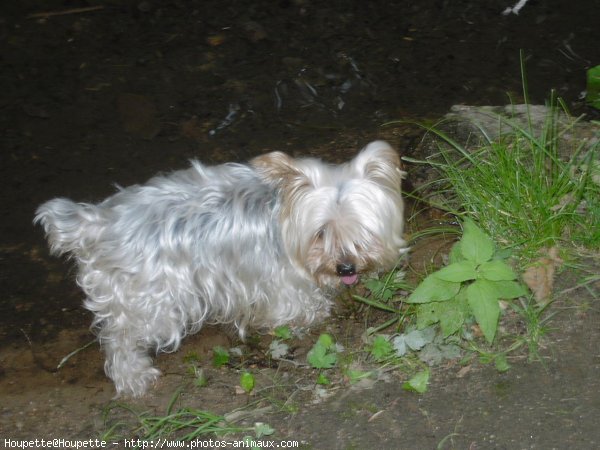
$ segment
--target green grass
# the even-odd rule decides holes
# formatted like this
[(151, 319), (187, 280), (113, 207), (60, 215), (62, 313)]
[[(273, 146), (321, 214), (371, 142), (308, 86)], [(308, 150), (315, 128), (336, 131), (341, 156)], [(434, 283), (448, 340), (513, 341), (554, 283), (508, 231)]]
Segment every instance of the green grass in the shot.
[[(251, 441), (273, 434), (274, 430), (269, 425), (258, 422), (252, 427), (234, 425), (233, 422), (237, 420), (235, 416), (244, 417), (238, 410), (223, 416), (208, 411), (190, 407), (175, 408), (175, 404), (178, 400), (183, 388), (183, 386), (176, 391), (167, 407), (165, 415), (154, 415), (148, 412), (139, 412), (126, 403), (111, 403), (104, 411), (105, 422), (113, 410), (123, 410), (132, 414), (137, 425), (133, 430), (127, 422), (121, 422), (114, 424), (100, 437), (104, 440), (112, 440), (120, 438), (133, 438), (138, 445), (131, 448), (145, 448), (144, 442), (166, 439), (183, 442), (198, 440), (220, 439), (228, 435), (244, 435), (243, 439)], [(246, 448), (256, 448), (251, 445)]]
[[(573, 149), (568, 159), (562, 158), (559, 151), (565, 144), (565, 135), (574, 132), (577, 120), (570, 118), (563, 103), (551, 96), (545, 121), (541, 129), (536, 130), (531, 120), (524, 126), (512, 119), (500, 116), (496, 117), (501, 134), (495, 139), (490, 138), (485, 130), (480, 127), (479, 145), (474, 148), (467, 148), (436, 127), (425, 127), (437, 137), (439, 152), (421, 163), (430, 164), (439, 174), (439, 178), (422, 188), (423, 197), (433, 205), (456, 215), (471, 218), (489, 233), (499, 245), (512, 247), (525, 256), (532, 256), (539, 248), (557, 245), (581, 245), (597, 248), (600, 244), (600, 187), (598, 183), (600, 172), (597, 161), (598, 143), (587, 149), (585, 140)], [(444, 201), (433, 201), (441, 195)]]

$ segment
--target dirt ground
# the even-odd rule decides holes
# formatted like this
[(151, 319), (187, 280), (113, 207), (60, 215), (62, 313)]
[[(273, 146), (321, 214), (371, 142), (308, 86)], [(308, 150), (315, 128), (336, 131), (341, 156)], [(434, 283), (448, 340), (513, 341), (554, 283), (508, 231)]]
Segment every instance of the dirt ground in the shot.
[[(597, 6), (594, 0), (575, 2), (532, 0), (516, 15), (501, 15), (511, 1), (327, 2), (305, 0), (257, 1), (127, 1), (27, 0), (3, 3), (0, 9), (0, 125), (1, 129), (0, 184), (0, 447), (8, 445), (5, 439), (91, 439), (108, 433), (122, 448), (135, 422), (133, 414), (112, 402), (113, 388), (103, 373), (101, 351), (95, 343), (69, 359), (60, 370), (55, 369), (63, 357), (94, 339), (88, 328), (91, 316), (81, 307), (82, 297), (69, 262), (50, 257), (41, 231), (31, 225), (35, 207), (51, 197), (64, 196), (83, 201), (101, 200), (118, 186), (144, 181), (155, 173), (185, 167), (190, 157), (213, 163), (243, 160), (274, 148), (298, 155), (314, 155), (333, 162), (346, 160), (371, 139), (385, 137), (404, 154), (413, 154), (421, 137), (418, 128), (408, 125), (380, 128), (385, 121), (437, 119), (454, 104), (502, 105), (508, 102), (507, 93), (521, 101), (519, 48), (526, 54), (531, 100), (542, 104), (551, 87), (564, 97), (574, 112), (599, 117), (579, 99), (585, 88), (585, 70), (600, 61), (597, 39)], [(149, 396), (126, 404), (135, 410), (164, 414), (173, 394), (183, 388), (175, 406), (191, 406), (223, 415), (262, 398), (239, 423), (266, 422), (276, 430), (271, 439), (301, 440), (303, 448), (326, 449), (568, 449), (600, 448), (600, 377), (598, 285), (574, 290), (582, 275), (594, 271), (585, 264), (582, 272), (562, 271), (557, 278), (554, 330), (543, 343), (543, 363), (528, 363), (522, 354), (511, 359), (512, 369), (500, 375), (493, 367), (473, 364), (467, 372), (457, 362), (433, 368), (429, 391), (421, 395), (402, 390), (403, 375), (394, 373), (370, 387), (350, 387), (341, 380), (329, 389), (330, 397), (314, 401), (314, 371), (294, 364), (274, 365), (263, 357), (269, 336), (247, 343), (245, 364), (257, 375), (257, 395), (236, 394), (239, 373), (232, 368), (214, 369), (210, 363), (212, 347), (240, 345), (226, 330), (210, 328), (188, 339), (177, 353), (159, 355), (156, 363), (165, 375)], [(295, 344), (295, 360), (301, 362), (320, 332), (327, 331), (348, 348), (359, 348), (362, 332), (382, 318), (340, 303), (336, 315)], [(194, 387), (189, 370), (192, 353), (208, 377), (208, 387)]]

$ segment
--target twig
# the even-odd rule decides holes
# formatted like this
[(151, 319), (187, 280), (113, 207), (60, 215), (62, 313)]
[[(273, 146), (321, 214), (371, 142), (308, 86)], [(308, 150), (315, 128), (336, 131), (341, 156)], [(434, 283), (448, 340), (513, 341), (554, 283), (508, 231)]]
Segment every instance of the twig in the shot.
[(56, 370), (60, 370), (63, 366), (70, 358), (78, 353), (83, 350), (87, 348), (91, 345), (95, 343), (98, 339), (94, 339), (83, 346), (78, 348), (71, 352), (69, 354), (62, 358), (57, 367)]
[(95, 6), (74, 8), (58, 11), (51, 11), (36, 13), (31, 14), (26, 17), (32, 19), (37, 19), (41, 18), (43, 19), (55, 16), (59, 16), (73, 14), (77, 14), (95, 11), (104, 9), (104, 5), (99, 5)]
[(518, 15), (520, 10), (524, 7), (528, 0), (520, 0), (511, 8), (512, 7), (507, 7), (502, 13), (503, 15), (507, 15), (511, 13)]

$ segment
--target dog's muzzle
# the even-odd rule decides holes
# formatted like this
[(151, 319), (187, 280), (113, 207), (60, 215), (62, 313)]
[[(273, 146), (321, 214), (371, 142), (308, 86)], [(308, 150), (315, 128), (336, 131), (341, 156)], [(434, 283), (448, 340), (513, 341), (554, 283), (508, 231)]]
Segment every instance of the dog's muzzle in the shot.
[(358, 275), (356, 272), (356, 268), (355, 264), (345, 262), (337, 264), (336, 269), (337, 274), (339, 275), (342, 282), (346, 285), (351, 285), (355, 284), (358, 279)]

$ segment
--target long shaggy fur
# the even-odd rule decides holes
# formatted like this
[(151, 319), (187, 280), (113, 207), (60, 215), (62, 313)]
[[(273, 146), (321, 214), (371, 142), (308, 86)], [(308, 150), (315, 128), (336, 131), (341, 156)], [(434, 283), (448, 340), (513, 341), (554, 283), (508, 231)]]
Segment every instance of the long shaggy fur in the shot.
[(94, 313), (93, 327), (106, 354), (105, 371), (115, 384), (118, 394), (141, 396), (161, 373), (153, 366), (149, 351), (175, 351), (185, 335), (196, 332), (206, 323), (233, 324), (243, 336), (248, 327), (266, 328), (288, 323), (307, 325), (327, 316), (331, 305), (330, 293), (338, 284), (353, 284), (360, 273), (393, 265), (406, 245), (402, 239), (403, 207), (400, 192), (401, 173), (397, 154), (384, 141), (370, 143), (351, 163), (333, 167), (314, 159), (295, 159), (276, 151), (254, 159), (247, 165), (229, 163), (217, 166), (206, 166), (194, 160), (190, 169), (154, 178), (145, 184), (125, 188), (97, 205), (57, 198), (41, 205), (37, 210), (34, 222), (43, 224), (53, 255), (69, 254), (78, 264), (77, 281), (87, 296), (84, 306)]

